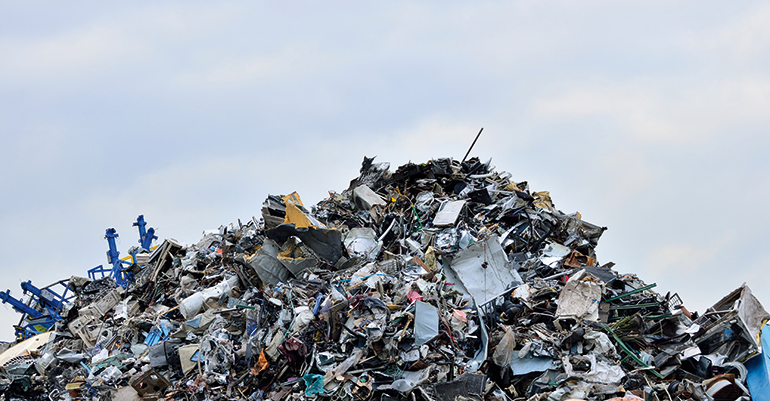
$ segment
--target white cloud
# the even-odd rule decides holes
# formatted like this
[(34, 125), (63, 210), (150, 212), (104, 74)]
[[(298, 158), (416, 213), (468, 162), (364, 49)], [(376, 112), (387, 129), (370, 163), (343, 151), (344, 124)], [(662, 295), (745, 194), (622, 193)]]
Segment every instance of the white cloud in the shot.
[(571, 86), (556, 94), (533, 101), (533, 116), (542, 121), (557, 119), (598, 118), (612, 122), (621, 135), (627, 135), (640, 142), (679, 145), (707, 139), (737, 124), (749, 124), (766, 123), (770, 120), (770, 79), (763, 77), (740, 79), (726, 79), (716, 82), (689, 81), (685, 79), (679, 81), (669, 78), (652, 77), (641, 80), (618, 82), (595, 82), (588, 85)]
[[(465, 145), (468, 146), (480, 128), (472, 126), (465, 122), (455, 121), (439, 116), (428, 116), (415, 124), (392, 133), (396, 137), (389, 141), (392, 152), (405, 153), (418, 153), (425, 154), (427, 149), (435, 153), (433, 157), (445, 157), (445, 155), (456, 155), (467, 150), (461, 147)], [(463, 158), (461, 154), (458, 158)]]
[[(762, 66), (755, 63), (762, 59), (767, 62), (768, 49), (770, 49), (770, 26), (767, 22), (770, 18), (770, 6), (762, 4), (758, 6), (752, 6), (744, 8), (744, 12), (736, 16), (723, 21), (721, 25), (710, 26), (706, 29), (683, 33), (678, 40), (683, 50), (693, 54), (699, 58), (707, 60), (717, 57), (716, 64), (728, 69), (738, 66), (751, 69)], [(741, 72), (731, 69), (732, 73)]]
[(571, 87), (550, 97), (537, 99), (533, 103), (533, 116), (542, 121), (569, 118), (599, 117), (611, 121), (620, 129), (638, 139), (656, 142), (666, 142), (687, 139), (693, 134), (691, 130), (682, 130), (666, 118), (665, 107), (660, 103), (665, 97), (654, 87), (640, 83), (596, 83), (589, 85)]
[(178, 43), (191, 41), (226, 27), (240, 16), (239, 8), (226, 5), (198, 6), (151, 5), (98, 15), (86, 24), (68, 26), (61, 30), (43, 34), (4, 35), (0, 38), (0, 82), (8, 86), (34, 87), (43, 84), (50, 88), (52, 84), (56, 87), (92, 79), (100, 74), (125, 73), (140, 65), (147, 67), (159, 66), (159, 61), (175, 63), (181, 61), (173, 58)]
[(0, 79), (10, 84), (20, 80), (26, 83), (35, 79), (63, 79), (69, 76), (86, 76), (113, 66), (139, 55), (143, 52), (141, 44), (117, 29), (106, 26), (97, 25), (70, 31), (53, 37), (37, 38), (11, 38), (6, 36), (0, 40), (0, 54), (4, 54), (0, 61)]
[(278, 51), (266, 54), (257, 54), (235, 59), (224, 60), (218, 59), (205, 62), (195, 70), (183, 72), (173, 79), (176, 84), (186, 87), (232, 87), (259, 83), (272, 82), (282, 78), (299, 79), (313, 71), (326, 68), (330, 59), (311, 46), (301, 45), (287, 45)]
[(653, 278), (658, 277), (662, 274), (673, 271), (683, 275), (690, 274), (698, 270), (700, 266), (714, 256), (716, 250), (709, 247), (700, 246), (689, 244), (667, 244), (653, 250), (649, 258), (650, 272), (653, 273)]
[(633, 199), (650, 190), (654, 183), (657, 171), (652, 168), (645, 159), (643, 154), (627, 149), (619, 148), (607, 153), (595, 156), (598, 160), (598, 171), (602, 174), (601, 181), (603, 185), (596, 192), (604, 195), (599, 202), (615, 205), (628, 205)]
[[(410, 54), (420, 58), (452, 59), (459, 57), (487, 72), (510, 78), (510, 74), (538, 57), (548, 58), (577, 39), (571, 34), (577, 27), (574, 21), (565, 23), (564, 15), (576, 10), (568, 3), (561, 4), (555, 16), (554, 8), (542, 8), (529, 3), (499, 2), (484, 2), (480, 3), (467, 3), (443, 4), (437, 8), (433, 5), (419, 4), (407, 4), (387, 14), (393, 25), (383, 37), (382, 51), (399, 54)], [(552, 18), (538, 18), (545, 15)]]

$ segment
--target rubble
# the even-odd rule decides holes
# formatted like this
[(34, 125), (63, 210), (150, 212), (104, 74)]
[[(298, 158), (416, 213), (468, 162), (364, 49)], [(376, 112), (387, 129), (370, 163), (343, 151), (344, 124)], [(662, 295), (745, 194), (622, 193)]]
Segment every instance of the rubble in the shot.
[(660, 294), (634, 274), (619, 274), (611, 263), (600, 264), (595, 250), (605, 228), (585, 221), (579, 213), (565, 214), (556, 208), (548, 191), (531, 192), (527, 181), (514, 182), (510, 173), (495, 171), (490, 161), (438, 159), (421, 164), (408, 163), (391, 172), (388, 165), (365, 157), (358, 177), (344, 190), (307, 209), (297, 193), (267, 196), (260, 217), (205, 232), (198, 244), (184, 245), (169, 238), (152, 247), (155, 231), (139, 216), (140, 245), (121, 260), (114, 241), (115, 229), (107, 229), (109, 270), (99, 266), (88, 271), (88, 278), (75, 276), (39, 290), (29, 282), (22, 284), (27, 300), (15, 299), (8, 290), (1, 298), (23, 315), (16, 329), (18, 341), (0, 354), (0, 390), (3, 400), (222, 400), (439, 401), (570, 400), (768, 400), (769, 377), (767, 313), (745, 284), (701, 314), (687, 310), (676, 294)]

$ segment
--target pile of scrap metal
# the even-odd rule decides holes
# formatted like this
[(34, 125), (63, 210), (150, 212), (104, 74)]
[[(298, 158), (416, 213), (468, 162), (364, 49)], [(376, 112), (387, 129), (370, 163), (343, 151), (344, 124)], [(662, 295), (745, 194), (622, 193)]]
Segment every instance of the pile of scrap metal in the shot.
[(19, 342), (0, 354), (0, 386), (4, 399), (72, 400), (76, 399), (257, 400), (413, 401), (594, 400), (768, 400), (770, 359), (763, 349), (770, 340), (770, 329), (762, 330), (770, 315), (744, 285), (701, 314), (687, 310), (677, 295), (660, 294), (634, 274), (617, 274), (612, 263), (600, 264), (594, 251), (605, 228), (584, 221), (579, 213), (566, 214), (556, 209), (548, 192), (537, 192), (476, 158), (461, 162), (447, 158), (400, 166), (392, 173), (388, 164), (365, 158), (359, 175), (346, 189), (307, 209), (297, 193), (266, 197), (261, 217), (207, 231), (198, 243), (187, 247), (168, 238), (153, 249), (145, 234), (142, 250), (132, 263), (121, 263), (111, 243), (112, 277), (73, 277), (64, 285), (74, 298), (40, 296), (16, 307), (49, 319), (31, 337), (24, 325)]

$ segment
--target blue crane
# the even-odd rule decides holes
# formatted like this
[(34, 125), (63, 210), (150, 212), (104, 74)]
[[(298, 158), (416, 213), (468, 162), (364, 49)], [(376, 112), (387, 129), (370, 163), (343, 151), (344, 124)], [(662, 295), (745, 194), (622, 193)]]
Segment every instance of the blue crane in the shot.
[(136, 222), (133, 223), (133, 225), (138, 227), (140, 237), (139, 242), (142, 248), (149, 251), (151, 246), (152, 240), (158, 238), (155, 234), (155, 229), (151, 227), (145, 230), (146, 223), (143, 215), (139, 215)]
[[(108, 262), (113, 267), (110, 269), (106, 269), (101, 265), (91, 269), (88, 272), (89, 278), (96, 279), (96, 274), (101, 273), (103, 278), (109, 271), (109, 275), (114, 278), (117, 285), (127, 288), (133, 280), (133, 274), (125, 270), (125, 266), (131, 266), (133, 263), (121, 260), (117, 249), (116, 240), (119, 236), (117, 232), (114, 228), (107, 228), (104, 239), (107, 239), (109, 248), (107, 252)], [(159, 238), (155, 235), (155, 231), (153, 227), (146, 228), (146, 222), (143, 215), (139, 215), (136, 222), (132, 225), (138, 227), (140, 236), (139, 242), (144, 250), (149, 250), (153, 240)], [(135, 253), (131, 254), (133, 262), (135, 263)]]
[[(0, 293), (0, 300), (11, 305), (14, 309), (22, 315), (19, 324), (14, 326), (18, 339), (25, 339), (49, 330), (55, 322), (62, 319), (61, 313), (64, 306), (74, 295), (67, 294), (71, 291), (65, 279), (42, 288), (35, 287), (30, 280), (20, 284), (24, 295), (29, 294), (29, 300), (25, 302), (10, 295), (10, 290)], [(52, 287), (60, 284), (64, 288), (61, 294), (57, 293)]]

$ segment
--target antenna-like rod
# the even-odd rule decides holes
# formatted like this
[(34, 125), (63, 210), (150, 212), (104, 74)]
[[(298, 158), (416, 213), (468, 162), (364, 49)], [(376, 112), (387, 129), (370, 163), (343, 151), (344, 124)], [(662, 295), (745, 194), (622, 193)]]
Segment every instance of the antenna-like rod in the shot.
[(476, 142), (480, 136), (482, 131), (483, 131), (483, 126), (478, 133), (470, 147), (464, 157), (461, 162), (461, 164), (464, 163), (470, 153)]

